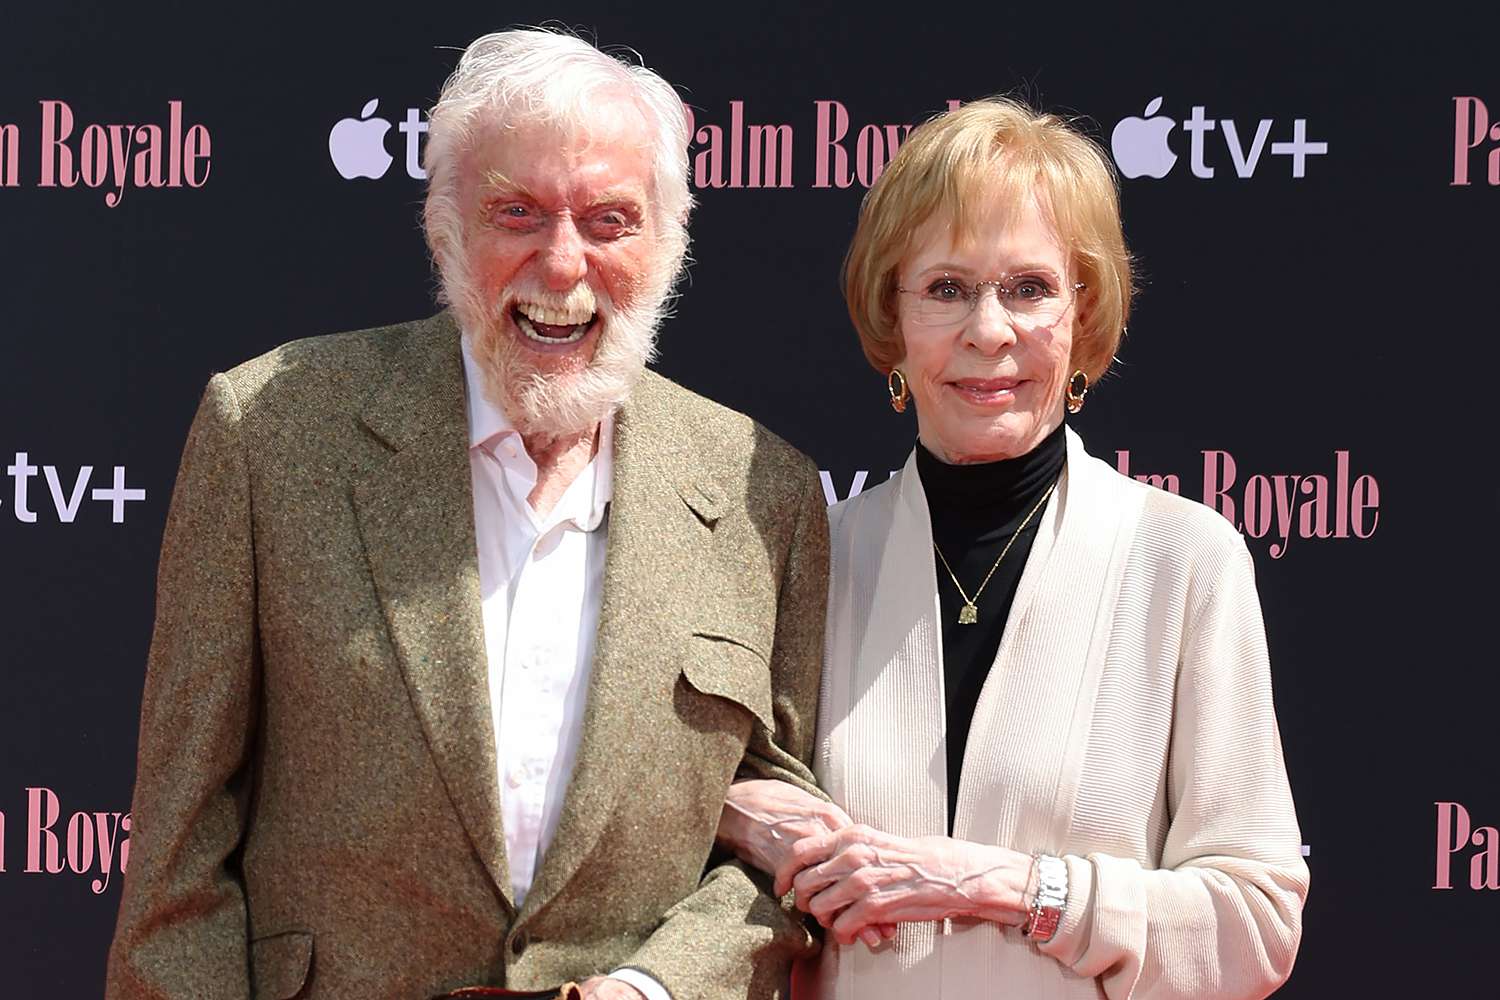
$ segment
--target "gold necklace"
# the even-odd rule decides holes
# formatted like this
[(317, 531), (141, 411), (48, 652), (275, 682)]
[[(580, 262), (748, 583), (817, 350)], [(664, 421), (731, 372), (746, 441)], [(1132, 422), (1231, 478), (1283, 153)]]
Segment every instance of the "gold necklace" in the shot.
[(1009, 539), (972, 598), (965, 593), (956, 576), (934, 541), (934, 549), (965, 603), (958, 616), (958, 624), (974, 624), (978, 622), (978, 611), (976, 601), (1015, 541), (1024, 531), (1031, 520), (1046, 502), (1056, 487), (1058, 481), (1054, 481)]

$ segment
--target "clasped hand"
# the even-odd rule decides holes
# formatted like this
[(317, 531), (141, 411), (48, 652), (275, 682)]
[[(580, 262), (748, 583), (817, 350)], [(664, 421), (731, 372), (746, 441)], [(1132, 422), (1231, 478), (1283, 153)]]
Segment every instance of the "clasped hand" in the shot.
[[(741, 860), (775, 877), (774, 892), (779, 898), (791, 891), (792, 880), (802, 869), (793, 852), (799, 843), (852, 826), (851, 818), (838, 806), (780, 780), (746, 780), (731, 785), (717, 831), (718, 840), (730, 847)], [(895, 925), (867, 928), (859, 937), (872, 948), (895, 936)]]
[(1030, 857), (1008, 849), (937, 836), (905, 838), (853, 823), (843, 810), (782, 781), (745, 781), (732, 785), (719, 829), (720, 839), (731, 846), (742, 860), (774, 875), (777, 895), (796, 889), (796, 906), (815, 917), (844, 946), (858, 939), (873, 947), (894, 936), (896, 923), (968, 916), (1015, 925), (1025, 920), (1023, 896), (1030, 867)]
[(1029, 857), (1007, 849), (940, 836), (910, 838), (888, 834), (863, 825), (852, 825), (836, 832), (806, 838), (794, 845), (791, 863), (801, 870), (791, 879), (798, 907), (814, 916), (842, 944), (850, 944), (866, 927), (966, 916), (1014, 925), (1022, 922), (1025, 914), (1021, 901), (1029, 871)]

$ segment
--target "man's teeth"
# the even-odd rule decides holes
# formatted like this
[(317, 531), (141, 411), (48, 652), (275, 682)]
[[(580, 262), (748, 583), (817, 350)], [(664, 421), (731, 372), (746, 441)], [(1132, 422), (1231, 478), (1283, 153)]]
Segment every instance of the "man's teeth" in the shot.
[(584, 323), (573, 326), (572, 332), (567, 337), (558, 337), (544, 336), (537, 331), (526, 315), (518, 313), (517, 318), (517, 326), (528, 339), (540, 343), (556, 345), (576, 343), (586, 335), (590, 324)]
[(522, 315), (534, 322), (549, 325), (566, 326), (586, 324), (592, 320), (592, 312), (574, 308), (559, 308), (528, 303), (517, 306)]

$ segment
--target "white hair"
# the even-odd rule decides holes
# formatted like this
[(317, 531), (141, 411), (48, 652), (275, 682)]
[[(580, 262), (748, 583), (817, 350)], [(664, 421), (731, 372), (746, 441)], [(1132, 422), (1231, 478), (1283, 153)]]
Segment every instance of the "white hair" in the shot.
[(429, 182), (422, 223), (441, 281), (440, 300), (454, 305), (472, 288), (464, 255), (464, 217), (457, 193), (458, 162), (484, 126), (512, 127), (524, 123), (582, 124), (604, 93), (632, 101), (651, 128), (649, 144), (653, 166), (649, 191), (662, 267), (667, 272), (667, 295), (686, 261), (688, 245), (687, 222), (693, 203), (688, 180), (688, 125), (681, 98), (667, 81), (650, 69), (603, 52), (575, 35), (537, 28), (490, 33), (469, 44), (431, 111), (423, 163)]

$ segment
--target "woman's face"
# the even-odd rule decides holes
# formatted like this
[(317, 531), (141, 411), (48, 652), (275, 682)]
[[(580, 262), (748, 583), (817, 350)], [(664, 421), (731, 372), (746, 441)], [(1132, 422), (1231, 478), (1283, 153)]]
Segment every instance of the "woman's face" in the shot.
[[(898, 317), (907, 353), (898, 366), (907, 378), (916, 407), (920, 440), (932, 453), (951, 463), (994, 461), (1027, 454), (1062, 422), (1076, 311), (1074, 280), (1067, 253), (1034, 197), (1018, 211), (1004, 212), (994, 205), (981, 206), (973, 243), (958, 247), (947, 219), (933, 219), (918, 230), (899, 270)], [(980, 294), (971, 311), (934, 325), (930, 299), (958, 299), (977, 287)]]

